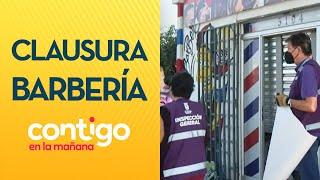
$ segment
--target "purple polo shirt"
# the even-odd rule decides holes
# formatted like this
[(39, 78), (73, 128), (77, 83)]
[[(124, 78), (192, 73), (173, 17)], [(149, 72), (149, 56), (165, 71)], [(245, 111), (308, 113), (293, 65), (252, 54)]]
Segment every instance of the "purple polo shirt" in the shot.
[[(317, 89), (317, 78), (315, 70), (313, 66), (306, 64), (305, 64), (302, 71), (301, 72), (299, 77), (299, 82), (301, 86), (301, 95), (302, 99), (306, 99), (308, 97), (315, 97), (319, 96), (317, 94), (318, 87)], [(296, 72), (297, 72), (299, 68), (303, 62), (302, 62), (295, 68)]]
[(293, 113), (301, 122), (305, 127), (309, 133), (315, 136), (320, 137), (320, 126), (316, 123), (320, 123), (320, 98), (317, 91), (320, 87), (320, 73), (320, 67), (315, 60), (309, 59), (311, 60), (305, 60), (298, 65), (296, 69), (297, 73), (295, 78), (291, 85), (290, 90), (289, 97), (293, 99), (304, 100), (309, 97), (317, 97), (317, 110), (314, 112), (305, 112), (291, 107)]

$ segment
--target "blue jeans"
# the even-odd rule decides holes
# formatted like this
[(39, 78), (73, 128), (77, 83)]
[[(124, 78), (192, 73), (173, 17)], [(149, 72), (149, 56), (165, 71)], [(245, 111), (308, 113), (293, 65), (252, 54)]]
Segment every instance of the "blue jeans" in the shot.
[(311, 147), (303, 158), (298, 166), (300, 177), (301, 180), (319, 180), (320, 178), (318, 166), (318, 159), (317, 152), (320, 144), (320, 140), (318, 137)]

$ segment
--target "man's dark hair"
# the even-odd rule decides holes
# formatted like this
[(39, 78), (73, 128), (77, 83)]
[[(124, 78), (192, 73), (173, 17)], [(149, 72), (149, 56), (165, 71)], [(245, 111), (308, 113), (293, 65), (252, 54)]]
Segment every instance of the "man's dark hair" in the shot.
[(176, 97), (182, 97), (188, 99), (189, 99), (193, 91), (194, 87), (194, 81), (191, 75), (187, 72), (182, 72), (174, 74), (171, 80), (171, 84), (170, 82), (172, 94)]
[(287, 37), (286, 42), (291, 42), (292, 46), (295, 48), (299, 46), (300, 46), (304, 54), (309, 56), (310, 55), (312, 54), (311, 42), (310, 38), (307, 34), (303, 33), (292, 34), (288, 39)]

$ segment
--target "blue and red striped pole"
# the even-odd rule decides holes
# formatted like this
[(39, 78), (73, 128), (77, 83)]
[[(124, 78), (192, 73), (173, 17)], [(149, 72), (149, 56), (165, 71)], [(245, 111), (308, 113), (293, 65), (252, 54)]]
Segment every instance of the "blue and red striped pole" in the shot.
[(183, 13), (184, 3), (182, 2), (177, 4), (178, 11), (177, 26), (177, 53), (176, 62), (175, 69), (176, 67), (176, 72), (180, 72), (182, 71), (184, 66), (183, 65), (183, 23), (184, 25), (183, 18)]

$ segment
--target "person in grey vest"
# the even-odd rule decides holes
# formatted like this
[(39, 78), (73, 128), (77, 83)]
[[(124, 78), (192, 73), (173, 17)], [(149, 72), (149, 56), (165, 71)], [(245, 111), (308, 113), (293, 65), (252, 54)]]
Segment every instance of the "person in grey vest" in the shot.
[(189, 99), (193, 91), (194, 85), (194, 81), (191, 75), (185, 71), (181, 73), (177, 73), (173, 76), (170, 84), (171, 86), (170, 92), (173, 101), (160, 107), (161, 126), (160, 141), (160, 156), (161, 180), (203, 180), (206, 173), (205, 137), (206, 135), (206, 119), (203, 106), (200, 103), (191, 101)]
[(286, 41), (288, 44), (288, 51), (285, 53), (284, 58), (287, 64), (296, 64), (296, 75), (290, 89), (289, 97), (283, 94), (277, 94), (276, 99), (278, 106), (290, 106), (293, 113), (301, 122), (310, 134), (318, 137), (299, 164), (298, 168), (301, 180), (318, 180), (320, 179), (318, 167), (318, 158), (317, 153), (320, 143), (319, 139), (320, 135), (320, 68), (317, 62), (312, 59), (311, 41), (308, 35), (304, 33), (299, 33), (290, 36)]

